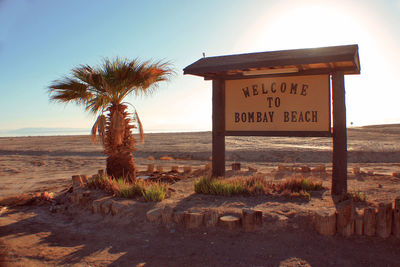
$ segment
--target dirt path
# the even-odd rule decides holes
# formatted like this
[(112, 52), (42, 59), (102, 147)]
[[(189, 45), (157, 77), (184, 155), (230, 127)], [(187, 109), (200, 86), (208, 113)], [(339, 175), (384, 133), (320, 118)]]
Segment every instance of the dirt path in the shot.
[(42, 207), (25, 207), (9, 210), (0, 216), (0, 234), (2, 249), (6, 248), (5, 259), (7, 263), (1, 262), (2, 266), (192, 266), (357, 266), (397, 266), (400, 261), (400, 242), (392, 237), (386, 240), (375, 238), (348, 238), (320, 236), (308, 229), (290, 229), (260, 233), (209, 232), (204, 229), (190, 232), (182, 229), (167, 229), (142, 223), (132, 224), (121, 224), (112, 220), (101, 220), (97, 217), (83, 212), (79, 218), (72, 218), (63, 214), (54, 214), (49, 212), (47, 206)]

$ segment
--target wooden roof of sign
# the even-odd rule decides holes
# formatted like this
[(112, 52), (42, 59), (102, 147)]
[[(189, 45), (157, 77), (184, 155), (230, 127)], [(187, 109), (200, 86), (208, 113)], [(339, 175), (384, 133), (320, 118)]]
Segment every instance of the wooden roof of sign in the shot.
[(341, 71), (345, 74), (360, 74), (360, 66), (358, 50), (358, 45), (346, 45), (342, 46), (288, 50), (241, 54), (202, 58), (190, 65), (184, 68), (184, 74), (190, 74), (203, 77), (207, 80), (216, 78), (235, 79), (267, 76), (298, 75), (327, 74), (337, 71)]

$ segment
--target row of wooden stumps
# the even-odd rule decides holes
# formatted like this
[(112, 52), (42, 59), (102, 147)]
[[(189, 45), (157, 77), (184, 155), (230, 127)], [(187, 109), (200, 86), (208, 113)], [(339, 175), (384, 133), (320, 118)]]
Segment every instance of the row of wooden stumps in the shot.
[(262, 227), (262, 211), (250, 209), (243, 209), (241, 215), (228, 215), (230, 214), (221, 215), (218, 210), (213, 209), (201, 210), (175, 211), (172, 207), (167, 206), (163, 208), (155, 208), (150, 210), (146, 213), (146, 217), (149, 222), (163, 224), (167, 226), (173, 223), (182, 225), (187, 229), (195, 229), (201, 227), (214, 227), (218, 226), (225, 229), (232, 230), (243, 228), (243, 230), (248, 232), (257, 230)]
[(395, 199), (394, 208), (391, 202), (387, 203), (379, 203), (378, 207), (367, 207), (362, 210), (355, 210), (354, 204), (352, 198), (341, 202), (336, 205), (336, 209), (328, 209), (316, 212), (314, 216), (314, 224), (317, 232), (323, 235), (333, 235), (337, 233), (342, 236), (348, 237), (354, 235), (377, 236), (383, 238), (388, 238), (392, 233), (396, 238), (400, 238), (400, 197)]
[[(147, 167), (147, 172), (151, 173), (156, 172), (163, 172), (164, 170), (163, 166), (157, 165), (157, 166), (153, 164), (148, 164)], [(183, 166), (183, 173), (191, 173), (192, 171), (192, 167), (190, 166)], [(173, 172), (178, 173), (179, 171), (179, 166), (175, 165), (171, 166), (170, 172)], [(207, 164), (206, 167), (207, 169)]]
[[(153, 173), (154, 172), (163, 172), (164, 170), (163, 166), (152, 164), (148, 164), (147, 167), (147, 172)], [(235, 163), (232, 163), (232, 170), (235, 171), (240, 171), (241, 169), (241, 163)], [(192, 166), (183, 166), (183, 173), (190, 173), (193, 171)], [(176, 165), (172, 165), (170, 171), (173, 172), (179, 172), (179, 169), (180, 167)], [(211, 163), (209, 163), (204, 166), (205, 171), (206, 170), (210, 170), (213, 168), (212, 167)], [(258, 170), (254, 168), (249, 166), (248, 169), (248, 171), (252, 171), (254, 172)]]

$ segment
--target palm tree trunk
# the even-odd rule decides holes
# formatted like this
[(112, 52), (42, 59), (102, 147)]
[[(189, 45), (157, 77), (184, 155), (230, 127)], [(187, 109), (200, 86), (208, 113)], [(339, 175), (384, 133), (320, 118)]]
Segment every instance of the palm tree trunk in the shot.
[(107, 165), (106, 169), (108, 176), (112, 177), (115, 179), (122, 178), (133, 182), (136, 178), (136, 168), (133, 157), (133, 153), (135, 150), (135, 141), (131, 131), (132, 128), (136, 128), (131, 123), (130, 114), (126, 111), (128, 106), (121, 104), (113, 105), (108, 108), (105, 144), (104, 142), (105, 149), (105, 153), (107, 156)]

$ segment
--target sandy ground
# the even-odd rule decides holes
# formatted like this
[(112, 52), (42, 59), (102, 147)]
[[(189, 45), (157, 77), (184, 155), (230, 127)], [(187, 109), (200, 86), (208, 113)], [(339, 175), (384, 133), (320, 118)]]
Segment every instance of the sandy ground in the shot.
[[(196, 195), (193, 191), (193, 177), (172, 185), (175, 191), (168, 199), (160, 203), (131, 202), (137, 211), (135, 218), (118, 218), (95, 215), (81, 209), (63, 213), (50, 213), (48, 206), (2, 207), (0, 214), (0, 247), (2, 251), (0, 265), (21, 266), (249, 266), (397, 266), (400, 261), (400, 241), (391, 237), (385, 240), (377, 238), (355, 237), (349, 238), (320, 236), (314, 232), (306, 214), (314, 209), (329, 207), (332, 203), (329, 190), (313, 196), (311, 201), (305, 201), (259, 197), (241, 197), (231, 198)], [(101, 146), (91, 144), (88, 136), (60, 136), (56, 137), (24, 137), (0, 138), (0, 186), (1, 198), (21, 193), (50, 191), (59, 192), (70, 186), (70, 176), (76, 174), (93, 174), (104, 167), (105, 161)], [(400, 179), (391, 176), (392, 172), (400, 171), (400, 125), (389, 125), (348, 129), (349, 173), (354, 166), (374, 175), (349, 175), (349, 190), (365, 192), (369, 203), (358, 204), (358, 207), (375, 204), (382, 201), (391, 201), (400, 194)], [(276, 172), (277, 165), (299, 166), (306, 165), (311, 167), (323, 164), (329, 169), (327, 174), (312, 174), (313, 178), (322, 181), (325, 186), (330, 186), (331, 150), (331, 138), (306, 138), (226, 137), (227, 170), (232, 162), (241, 162), (243, 167), (251, 166), (271, 180), (282, 180), (295, 174)], [(170, 229), (145, 222), (145, 212), (152, 207), (167, 204), (181, 209), (214, 207), (232, 213), (238, 213), (244, 207), (261, 209), (266, 214), (264, 231), (256, 233), (230, 232), (208, 229), (189, 231), (177, 227)], [(171, 133), (167, 134), (148, 134), (146, 144), (138, 144), (136, 162), (140, 170), (145, 170), (148, 163), (154, 163), (168, 169), (171, 165), (201, 167), (208, 163), (211, 155), (211, 133)], [(162, 156), (174, 157), (172, 161), (158, 160)], [(148, 160), (151, 155), (157, 160)]]

